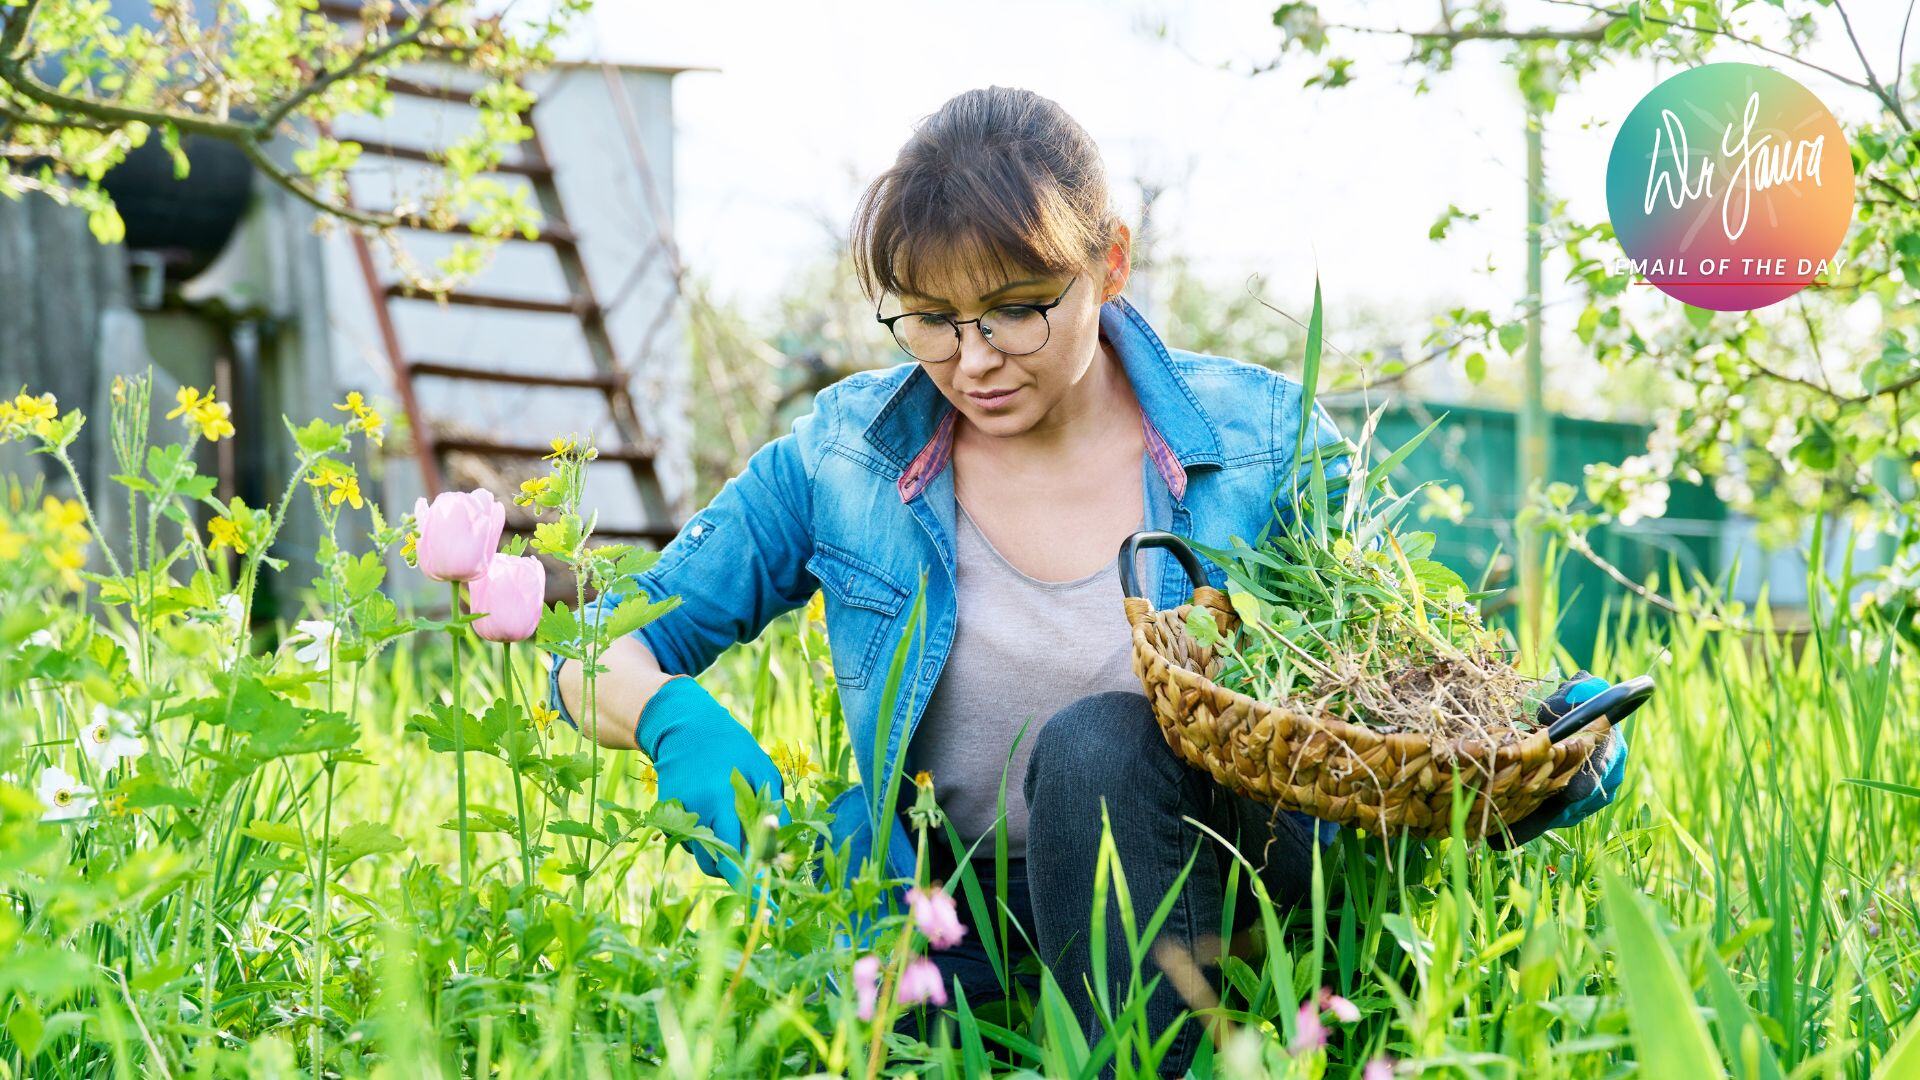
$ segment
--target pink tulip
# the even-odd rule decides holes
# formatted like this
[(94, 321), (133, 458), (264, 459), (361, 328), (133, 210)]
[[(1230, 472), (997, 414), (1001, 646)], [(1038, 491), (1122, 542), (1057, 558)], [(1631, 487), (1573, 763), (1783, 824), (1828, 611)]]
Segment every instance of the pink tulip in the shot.
[(858, 1017), (865, 1022), (872, 1019), (878, 996), (878, 979), (881, 963), (877, 956), (869, 955), (857, 959), (853, 971), (858, 1003)]
[(902, 973), (898, 985), (897, 998), (900, 1003), (909, 1005), (929, 1001), (936, 1006), (946, 1006), (947, 1000), (941, 974), (936, 963), (928, 957), (920, 956), (910, 962)]
[(943, 949), (958, 944), (968, 929), (958, 920), (955, 899), (940, 887), (936, 886), (929, 891), (916, 887), (909, 890), (906, 895), (914, 922), (934, 948)]
[(481, 489), (470, 492), (442, 492), (434, 498), (430, 506), (423, 497), (416, 502), (415, 518), (419, 533), (416, 550), (418, 568), (431, 580), (471, 582), (486, 573), (489, 561), (496, 552), (504, 525), (505, 507), (488, 491)]
[(522, 641), (533, 635), (543, 611), (547, 573), (543, 563), (533, 556), (511, 556), (496, 553), (491, 558), (484, 574), (469, 583), (470, 610), (483, 616), (472, 624), (473, 631), (482, 639), (498, 642)]

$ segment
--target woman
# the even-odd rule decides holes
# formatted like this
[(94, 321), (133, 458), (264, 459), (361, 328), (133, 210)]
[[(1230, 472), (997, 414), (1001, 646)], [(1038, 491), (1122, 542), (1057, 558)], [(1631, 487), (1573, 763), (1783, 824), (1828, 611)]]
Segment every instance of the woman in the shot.
[[(996, 87), (959, 94), (926, 120), (861, 200), (852, 231), (855, 265), (908, 363), (849, 376), (817, 395), (814, 411), (756, 453), (635, 582), (651, 596), (680, 595), (680, 606), (607, 650), (596, 695), (602, 745), (644, 749), (655, 761), (661, 798), (677, 798), (727, 842), (741, 842), (730, 774), (780, 795), (780, 774), (751, 736), (693, 678), (723, 650), (824, 589), (828, 640), (852, 741), (869, 782), (836, 799), (833, 844), (849, 843), (853, 869), (878, 847), (888, 875), (911, 877), (916, 855), (899, 807), (879, 808), (900, 756), (907, 776), (929, 771), (939, 803), (967, 843), (984, 837), (972, 866), (988, 898), (994, 893), (993, 831), (1004, 777), (1009, 903), (1095, 1042), (1103, 1031), (1083, 986), (1091, 971), (1088, 934), (1103, 807), (1141, 926), (1192, 859), (1193, 865), (1159, 938), (1203, 962), (1217, 949), (1228, 853), (1183, 818), (1204, 822), (1257, 864), (1270, 896), (1290, 904), (1306, 891), (1315, 843), (1333, 830), (1232, 794), (1171, 756), (1132, 669), (1115, 554), (1130, 533), (1157, 528), (1219, 547), (1272, 530), (1289, 484), (1303, 397), (1296, 381), (1248, 362), (1170, 349), (1125, 298), (1131, 235), (1113, 212), (1096, 145), (1056, 104), (1027, 91)], [(975, 911), (963, 946), (932, 955), (974, 1002), (1000, 991), (981, 948)], [(1155, 548), (1142, 563), (1143, 593), (1162, 609), (1184, 601), (1192, 587), (1170, 556)], [(1186, 1006), (1164, 978), (1146, 1006), (1151, 1027), (1161, 1032)], [(579, 664), (555, 663), (554, 693), (570, 715), (582, 708)], [(1181, 1029), (1163, 1066), (1184, 1072), (1202, 1031), (1196, 1022)], [(1107, 956), (1127, 956), (1116, 899), (1109, 901)], [(897, 704), (882, 699), (897, 644), (904, 651)], [(1336, 444), (1335, 425), (1316, 406), (1312, 444)], [(695, 854), (709, 874), (737, 875), (700, 848)], [(924, 589), (924, 625), (901, 642)], [(933, 876), (951, 881), (958, 869), (940, 859)], [(1251, 919), (1250, 893), (1235, 910)]]

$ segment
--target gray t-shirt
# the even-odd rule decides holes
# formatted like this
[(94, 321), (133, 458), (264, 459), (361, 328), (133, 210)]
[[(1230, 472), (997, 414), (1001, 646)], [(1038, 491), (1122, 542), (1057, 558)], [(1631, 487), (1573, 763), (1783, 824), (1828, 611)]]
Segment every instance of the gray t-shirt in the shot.
[[(956, 499), (957, 587), (958, 615), (955, 641), (905, 755), (908, 776), (925, 769), (932, 775), (936, 798), (965, 843), (987, 836), (978, 853), (991, 853), (998, 793), (1004, 769), (1009, 857), (1025, 857), (1029, 821), (1022, 782), (1038, 731), (1055, 712), (1080, 697), (1112, 689), (1144, 693), (1132, 668), (1130, 628), (1125, 616), (1116, 557), (1097, 572), (1072, 581), (1050, 582), (1032, 578), (1011, 565), (991, 544)], [(1008, 764), (1016, 736), (1021, 740)]]

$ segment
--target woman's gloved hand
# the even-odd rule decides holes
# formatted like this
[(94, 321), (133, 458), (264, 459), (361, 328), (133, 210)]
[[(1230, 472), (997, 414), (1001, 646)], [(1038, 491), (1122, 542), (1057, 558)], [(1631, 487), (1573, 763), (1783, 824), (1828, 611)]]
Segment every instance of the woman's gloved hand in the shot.
[[(676, 800), (725, 843), (737, 850), (745, 844), (743, 826), (736, 808), (732, 774), (737, 771), (753, 789), (767, 791), (779, 801), (778, 816), (782, 826), (792, 822), (785, 804), (783, 780), (778, 768), (750, 733), (690, 675), (675, 675), (657, 689), (640, 713), (635, 741), (655, 765), (659, 800)], [(742, 867), (732, 855), (715, 856), (704, 844), (685, 842), (702, 871), (739, 886)]]
[[(1623, 780), (1627, 753), (1626, 745), (1616, 729), (1611, 729), (1565, 787), (1549, 796), (1538, 808), (1504, 832), (1488, 833), (1488, 846), (1502, 850), (1531, 841), (1547, 830), (1572, 826), (1610, 803)], [(1562, 716), (1607, 688), (1612, 684), (1583, 670), (1556, 690), (1540, 707), (1537, 720), (1544, 725)]]

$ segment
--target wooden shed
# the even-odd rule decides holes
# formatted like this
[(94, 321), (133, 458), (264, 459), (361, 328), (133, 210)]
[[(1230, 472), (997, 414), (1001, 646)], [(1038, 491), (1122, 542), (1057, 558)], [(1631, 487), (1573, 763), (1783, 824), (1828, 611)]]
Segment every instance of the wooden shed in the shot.
[[(686, 349), (679, 295), (681, 263), (673, 242), (673, 77), (688, 68), (571, 61), (534, 76), (533, 140), (510, 153), (499, 180), (526, 187), (547, 220), (540, 241), (503, 243), (490, 267), (443, 302), (406, 295), (390, 247), (323, 224), (306, 205), (273, 185), (241, 172), (238, 220), (227, 237), (180, 229), (193, 205), (235, 196), (194, 190), (223, 148), (188, 145), (195, 172), (185, 182), (130, 161), (118, 198), (129, 225), (129, 243), (103, 247), (88, 232), (84, 215), (36, 198), (0, 202), (0, 387), (45, 390), (103, 420), (113, 375), (154, 369), (157, 414), (180, 385), (212, 386), (235, 407), (236, 438), (203, 448), (202, 470), (220, 475), (222, 491), (259, 506), (277, 498), (294, 461), (282, 418), (339, 417), (330, 406), (355, 389), (383, 408), (399, 427), (383, 455), (359, 463), (386, 512), (396, 518), (432, 489), (486, 486), (507, 499), (555, 435), (579, 433), (606, 449), (588, 491), (609, 533), (663, 543), (688, 513), (692, 487)], [(476, 113), (466, 102), (474, 87), (458, 69), (405, 71), (393, 113), (379, 123), (341, 126), (334, 136), (362, 140), (367, 148), (351, 181), (357, 206), (379, 207), (422, 183), (433, 152), (469, 130)], [(92, 424), (77, 453), (93, 490), (104, 490), (113, 469), (102, 424)], [(454, 241), (447, 234), (405, 229), (396, 238), (403, 255), (428, 266)], [(301, 506), (291, 518), (280, 554), (299, 560), (313, 550), (318, 522)], [(0, 467), (18, 473), (45, 467), (16, 447), (0, 448)], [(297, 564), (280, 577), (282, 605), (312, 571)], [(218, 250), (184, 252), (181, 235)]]

